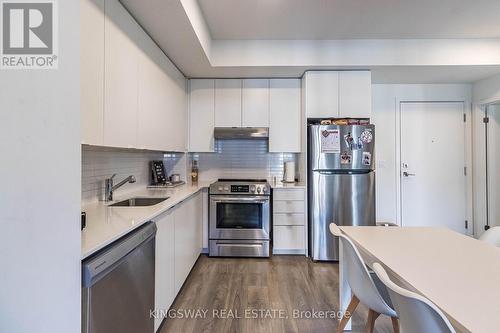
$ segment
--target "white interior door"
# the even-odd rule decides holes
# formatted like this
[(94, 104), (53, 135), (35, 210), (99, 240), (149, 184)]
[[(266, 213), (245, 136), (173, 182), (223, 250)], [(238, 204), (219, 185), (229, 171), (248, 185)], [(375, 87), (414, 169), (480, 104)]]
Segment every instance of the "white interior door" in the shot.
[(488, 130), (487, 135), (487, 152), (488, 174), (488, 221), (490, 226), (500, 226), (500, 176), (498, 173), (500, 166), (500, 104), (490, 105), (487, 108), (487, 114), (489, 121), (487, 125)]
[(465, 139), (464, 104), (457, 102), (437, 102), (435, 103), (401, 103), (401, 220), (402, 226), (435, 226), (446, 227), (465, 234), (466, 206), (466, 177), (464, 172), (466, 144)]

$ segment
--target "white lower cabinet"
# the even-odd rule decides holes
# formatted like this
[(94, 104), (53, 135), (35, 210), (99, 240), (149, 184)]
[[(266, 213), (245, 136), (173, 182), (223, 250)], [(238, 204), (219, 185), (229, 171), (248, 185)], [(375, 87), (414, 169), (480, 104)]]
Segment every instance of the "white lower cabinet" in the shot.
[[(158, 217), (155, 222), (157, 227), (155, 255), (155, 309), (162, 311), (168, 310), (172, 304), (176, 294), (175, 290), (174, 273), (174, 214), (175, 208), (173, 208)], [(161, 324), (163, 318), (158, 315), (154, 322), (155, 332)]]
[(175, 251), (175, 263), (174, 267), (175, 277), (175, 293), (178, 293), (201, 252), (202, 244), (202, 204), (201, 199), (202, 195), (199, 191), (198, 193), (177, 206), (175, 213)]
[(273, 250), (286, 251), (290, 251), (291, 254), (293, 250), (294, 251), (298, 251), (297, 254), (303, 254), (305, 249), (305, 237), (304, 239), (305, 231), (303, 225), (299, 226), (288, 225), (282, 226), (276, 226), (276, 224), (273, 228), (274, 240), (273, 238), (274, 244)]
[(303, 198), (301, 201), (297, 201), (291, 200), (282, 201), (274, 200), (274, 213), (304, 213), (305, 211), (305, 204)]
[(154, 326), (156, 331), (159, 327), (163, 319), (160, 315), (169, 309), (200, 254), (202, 245), (202, 195), (200, 191), (198, 193), (178, 204), (164, 213), (154, 220), (157, 226), (155, 257), (155, 309), (159, 311), (159, 316), (155, 320)]
[(305, 220), (306, 216), (305, 201), (305, 188), (284, 188), (282, 189), (274, 189), (273, 194), (273, 254), (306, 254), (306, 237), (307, 237)]

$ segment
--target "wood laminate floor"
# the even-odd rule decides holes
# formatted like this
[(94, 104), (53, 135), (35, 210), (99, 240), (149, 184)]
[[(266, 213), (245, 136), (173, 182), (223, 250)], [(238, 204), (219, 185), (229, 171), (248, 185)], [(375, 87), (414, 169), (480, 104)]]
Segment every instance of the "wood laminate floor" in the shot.
[[(306, 257), (298, 256), (275, 256), (269, 259), (249, 259), (211, 258), (201, 255), (170, 311), (170, 317), (188, 314), (187, 310), (191, 310), (190, 316), (198, 316), (197, 320), (173, 318), (166, 319), (160, 333), (185, 333), (212, 332), (216, 333), (235, 332), (335, 332), (338, 320), (326, 318), (311, 318), (314, 312), (317, 317), (321, 310), (325, 315), (330, 316), (338, 310), (338, 263), (314, 263)], [(360, 304), (353, 317), (353, 328), (351, 332), (363, 332), (368, 310)], [(375, 332), (379, 333), (392, 332), (390, 319), (384, 316), (377, 318)]]

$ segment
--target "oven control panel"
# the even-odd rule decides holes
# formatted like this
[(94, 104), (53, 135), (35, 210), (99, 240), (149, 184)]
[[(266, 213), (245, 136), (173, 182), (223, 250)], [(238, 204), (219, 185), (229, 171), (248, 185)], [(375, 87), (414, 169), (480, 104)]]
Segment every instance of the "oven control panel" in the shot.
[(230, 187), (231, 193), (250, 193), (250, 186), (248, 185), (231, 185)]
[(238, 195), (238, 194), (242, 195), (246, 194), (251, 195), (270, 195), (270, 185), (266, 183), (245, 184), (233, 183), (222, 183), (218, 182), (210, 185), (210, 194), (233, 194)]

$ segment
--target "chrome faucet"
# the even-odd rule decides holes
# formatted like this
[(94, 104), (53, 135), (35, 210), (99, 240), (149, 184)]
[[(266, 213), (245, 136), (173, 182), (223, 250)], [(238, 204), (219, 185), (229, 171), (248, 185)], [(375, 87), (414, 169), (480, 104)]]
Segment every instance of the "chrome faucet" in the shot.
[(131, 175), (115, 185), (113, 185), (113, 179), (116, 175), (117, 174), (113, 174), (110, 178), (105, 179), (105, 200), (106, 202), (114, 200), (113, 199), (113, 194), (114, 190), (115, 190), (127, 183), (135, 183), (136, 179), (134, 175)]

